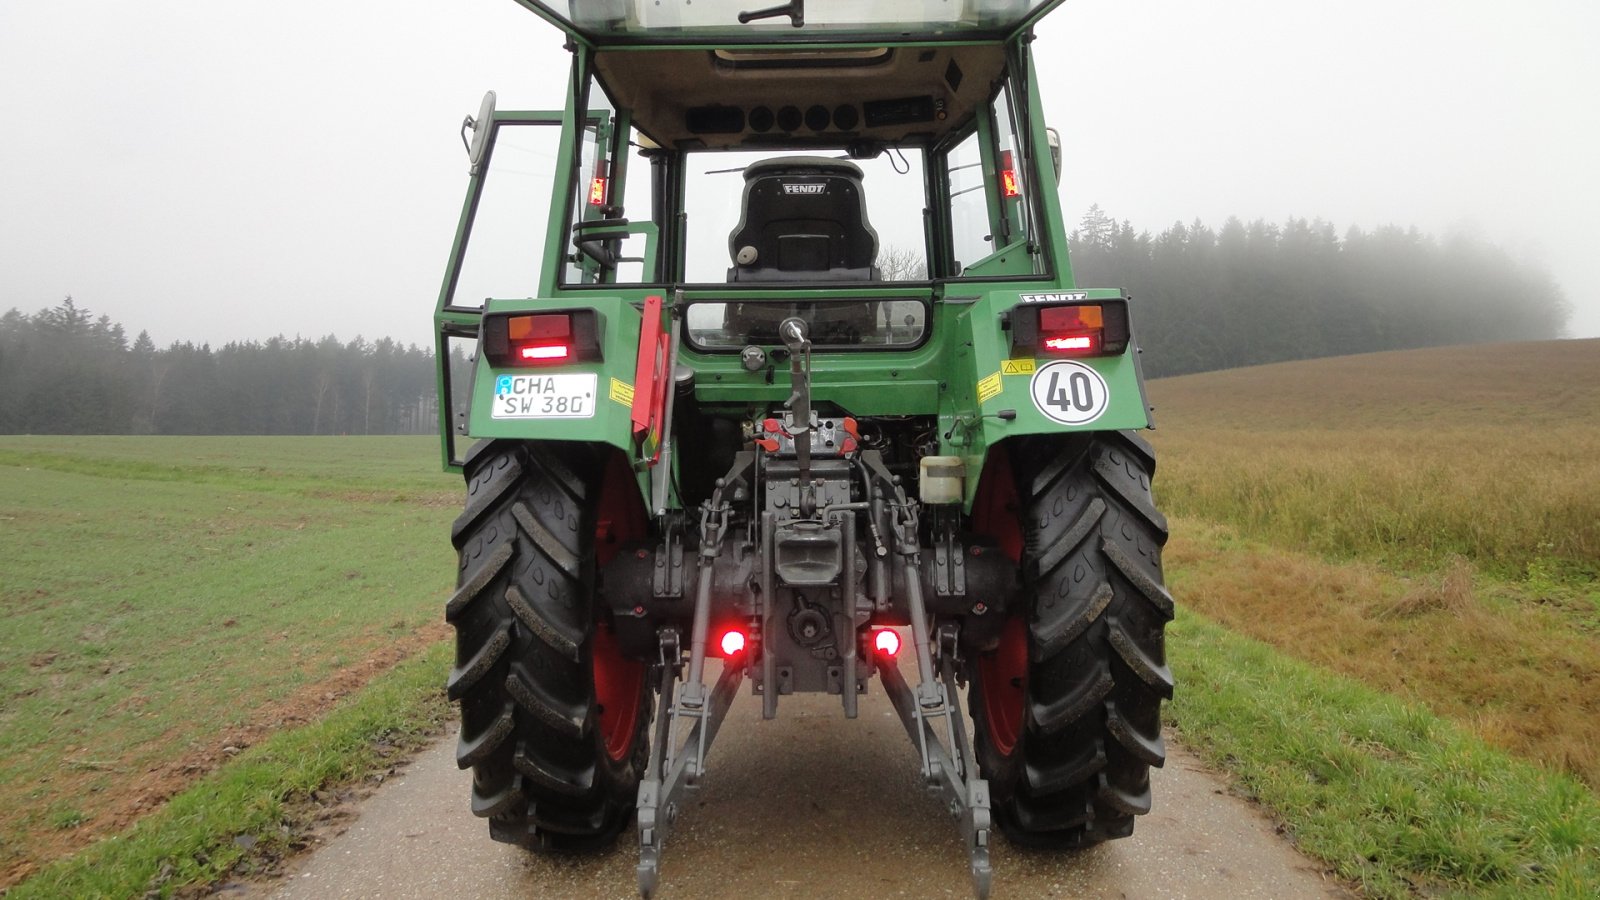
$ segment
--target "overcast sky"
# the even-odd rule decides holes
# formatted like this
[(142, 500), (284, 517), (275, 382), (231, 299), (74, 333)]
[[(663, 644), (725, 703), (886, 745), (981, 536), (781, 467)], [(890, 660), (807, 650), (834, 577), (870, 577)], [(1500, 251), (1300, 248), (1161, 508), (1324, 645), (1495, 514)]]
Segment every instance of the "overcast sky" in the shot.
[[(431, 340), (431, 314), (466, 180), (458, 127), (487, 88), (499, 92), (501, 109), (559, 107), (567, 60), (559, 34), (509, 0), (291, 0), (251, 4), (198, 0), (0, 0), (0, 310), (51, 307), (65, 295), (158, 342), (263, 339), (274, 334)], [(1072, 0), (1043, 24), (1038, 45), (1047, 111), (1066, 139), (1063, 197), (1072, 222), (1092, 203), (1153, 232), (1191, 219), (1322, 217), (1340, 228), (1413, 225), (1438, 235), (1465, 228), (1548, 266), (1575, 308), (1570, 336), (1600, 336), (1600, 4), (1590, 0), (1351, 0), (1303, 4), (1270, 0)]]

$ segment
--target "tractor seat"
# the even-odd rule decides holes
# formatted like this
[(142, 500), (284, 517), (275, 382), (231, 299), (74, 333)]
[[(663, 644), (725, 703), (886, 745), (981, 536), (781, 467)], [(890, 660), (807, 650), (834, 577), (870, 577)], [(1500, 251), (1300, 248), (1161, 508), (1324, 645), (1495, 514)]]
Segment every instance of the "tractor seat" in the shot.
[(809, 156), (789, 156), (756, 162), (745, 168), (742, 218), (728, 240), (733, 263), (728, 275), (729, 282), (824, 281), (876, 281), (881, 277), (875, 263), (878, 246), (878, 236), (867, 220), (860, 167), (846, 160)]

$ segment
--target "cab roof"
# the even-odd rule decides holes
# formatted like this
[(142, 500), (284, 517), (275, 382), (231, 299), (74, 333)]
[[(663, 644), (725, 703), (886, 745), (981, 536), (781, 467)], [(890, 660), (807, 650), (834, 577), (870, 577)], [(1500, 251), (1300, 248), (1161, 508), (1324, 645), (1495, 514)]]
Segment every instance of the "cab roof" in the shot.
[(1006, 45), (1065, 0), (795, 0), (775, 6), (776, 0), (515, 0), (592, 51), (596, 74), (613, 101), (631, 110), (634, 126), (654, 145), (679, 149), (797, 149), (860, 146), (929, 145), (969, 122), (975, 110), (990, 99), (1006, 65)]
[(887, 44), (924, 41), (1003, 41), (1031, 25), (1065, 0), (804, 0), (781, 3), (772, 0), (516, 0), (581, 42), (597, 47), (647, 44), (710, 45), (882, 42)]

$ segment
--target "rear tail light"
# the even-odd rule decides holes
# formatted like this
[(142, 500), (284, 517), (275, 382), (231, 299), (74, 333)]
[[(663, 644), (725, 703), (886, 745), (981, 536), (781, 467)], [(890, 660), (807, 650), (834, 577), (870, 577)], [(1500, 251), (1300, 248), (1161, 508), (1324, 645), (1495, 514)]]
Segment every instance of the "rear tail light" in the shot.
[(531, 313), (493, 314), (484, 317), (482, 335), (484, 355), (494, 367), (529, 367), (601, 360), (600, 319), (593, 309)]
[(1091, 354), (1097, 351), (1104, 341), (1104, 319), (1103, 308), (1098, 305), (1047, 306), (1039, 310), (1039, 334), (1041, 347), (1047, 351), (1070, 354), (1075, 353)]
[(1011, 310), (1007, 322), (1011, 334), (1012, 356), (1097, 356), (1122, 354), (1129, 342), (1128, 314), (1125, 299), (1110, 299), (1088, 303), (1044, 304), (1024, 303)]

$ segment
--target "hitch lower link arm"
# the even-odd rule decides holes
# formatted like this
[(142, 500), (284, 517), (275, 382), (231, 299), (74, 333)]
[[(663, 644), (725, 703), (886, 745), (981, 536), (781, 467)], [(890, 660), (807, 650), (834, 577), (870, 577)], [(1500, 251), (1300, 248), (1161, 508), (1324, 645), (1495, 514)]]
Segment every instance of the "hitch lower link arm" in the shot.
[[(920, 706), (897, 667), (892, 664), (879, 666), (884, 687), (908, 734), (921, 752), (927, 786), (940, 795), (960, 827), (967, 852), (974, 893), (978, 900), (986, 900), (992, 887), (992, 869), (989, 852), (989, 838), (992, 825), (988, 781), (979, 777), (961, 717), (948, 707), (933, 712)], [(947, 645), (941, 656), (942, 686), (950, 697), (957, 697), (953, 664), (955, 645), (954, 628), (941, 629), (941, 642)], [(928, 719), (940, 715), (945, 716), (948, 745), (940, 740)]]
[[(921, 586), (916, 505), (874, 454), (862, 454), (875, 487), (892, 496), (892, 527), (895, 551), (905, 567), (905, 582), (919, 682), (913, 691), (893, 663), (879, 666), (885, 690), (920, 755), (923, 775), (929, 787), (942, 795), (952, 815), (959, 821), (969, 858), (969, 868), (976, 897), (985, 900), (993, 884), (989, 850), (991, 812), (988, 783), (979, 776), (963, 720), (954, 702), (958, 695), (953, 667), (958, 648), (957, 626), (948, 623), (939, 627), (938, 678), (934, 677), (935, 651)], [(942, 743), (930, 720), (944, 717), (946, 738)]]
[[(721, 551), (721, 538), (731, 515), (731, 506), (723, 499), (724, 489), (738, 483), (753, 460), (753, 454), (740, 454), (727, 475), (718, 481), (711, 500), (702, 508), (701, 564), (691, 631), (687, 680), (678, 685), (684, 664), (677, 628), (661, 628), (659, 636), (661, 674), (655, 729), (647, 769), (639, 784), (637, 811), (640, 856), (636, 871), (641, 897), (652, 898), (658, 886), (661, 850), (678, 813), (678, 796), (683, 789), (696, 787), (704, 771), (707, 752), (728, 711), (745, 670), (739, 664), (726, 664), (708, 698), (703, 679), (714, 563)], [(694, 720), (681, 746), (677, 741), (678, 719)]]
[[(728, 665), (722, 671), (704, 707), (697, 710), (684, 709), (681, 699), (674, 709), (673, 696), (682, 666), (677, 630), (666, 627), (661, 633), (661, 674), (655, 732), (646, 773), (640, 780), (637, 804), (637, 827), (639, 839), (639, 860), (636, 870), (639, 893), (646, 900), (654, 896), (659, 884), (661, 853), (668, 835), (679, 814), (681, 792), (697, 787), (705, 769), (704, 758), (732, 703), (744, 673), (742, 666)], [(681, 745), (676, 742), (676, 721), (680, 714), (695, 721)]]

